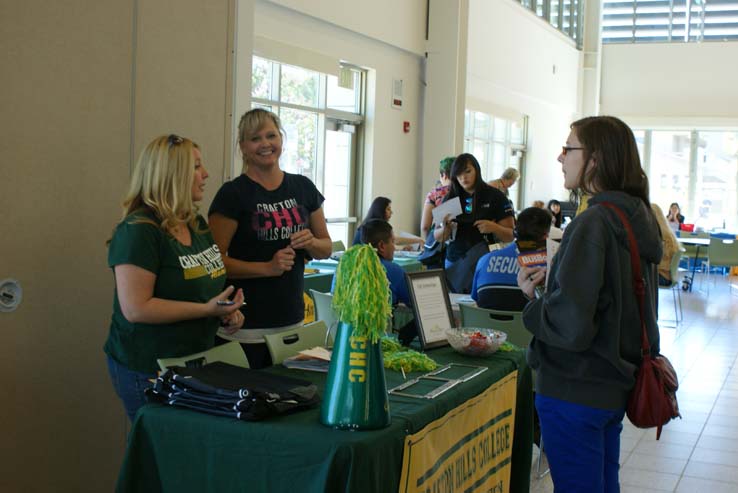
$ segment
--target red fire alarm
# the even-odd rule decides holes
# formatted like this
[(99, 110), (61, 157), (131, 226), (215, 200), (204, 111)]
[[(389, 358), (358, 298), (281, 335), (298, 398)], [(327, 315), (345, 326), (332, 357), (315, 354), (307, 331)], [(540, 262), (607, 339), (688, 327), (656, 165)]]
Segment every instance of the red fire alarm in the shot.
[(404, 133), (409, 133), (410, 131), (410, 122), (408, 121), (404, 121), (403, 124), (403, 129)]

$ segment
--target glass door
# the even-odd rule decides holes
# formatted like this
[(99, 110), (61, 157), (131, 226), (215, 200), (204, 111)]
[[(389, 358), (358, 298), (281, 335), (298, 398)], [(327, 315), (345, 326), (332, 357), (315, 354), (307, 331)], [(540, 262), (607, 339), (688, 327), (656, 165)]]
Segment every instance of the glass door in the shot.
[(323, 188), (325, 197), (331, 199), (324, 202), (324, 210), (328, 224), (328, 230), (333, 241), (342, 241), (346, 247), (350, 246), (349, 236), (350, 224), (356, 222), (353, 209), (352, 190), (353, 178), (350, 172), (355, 169), (354, 163), (355, 149), (355, 138), (357, 125), (327, 118), (326, 122), (325, 143), (325, 159), (323, 179)]

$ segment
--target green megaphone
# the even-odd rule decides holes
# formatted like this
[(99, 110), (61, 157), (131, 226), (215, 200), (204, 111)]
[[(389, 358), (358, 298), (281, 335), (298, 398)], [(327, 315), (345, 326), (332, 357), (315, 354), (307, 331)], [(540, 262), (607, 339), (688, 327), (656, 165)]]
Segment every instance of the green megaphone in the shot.
[(353, 335), (353, 326), (343, 322), (339, 322), (328, 374), (327, 382), (321, 408), (321, 422), (325, 425), (340, 429), (365, 430), (381, 428), (389, 425), (391, 421), (381, 346), (381, 342), (372, 343), (369, 338)]

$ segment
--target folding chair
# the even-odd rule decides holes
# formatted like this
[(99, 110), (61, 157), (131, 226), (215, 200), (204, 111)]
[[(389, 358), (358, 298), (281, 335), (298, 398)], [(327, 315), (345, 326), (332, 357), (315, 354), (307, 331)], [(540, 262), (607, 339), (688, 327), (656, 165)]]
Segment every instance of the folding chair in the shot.
[(176, 366), (189, 367), (198, 367), (208, 363), (219, 361), (245, 368), (249, 368), (249, 364), (246, 356), (239, 342), (235, 341), (231, 341), (202, 352), (176, 358), (163, 358), (157, 359), (157, 363), (162, 371), (166, 371), (170, 367)]
[(315, 308), (315, 321), (324, 321), (327, 327), (326, 338), (324, 342), (325, 346), (332, 345), (335, 339), (338, 321), (337, 315), (333, 309), (332, 304), (332, 293), (325, 293), (310, 289), (310, 294), (313, 299)]
[[(671, 283), (668, 285), (658, 285), (659, 289), (669, 289), (672, 291), (675, 311), (675, 324), (679, 324), (683, 319), (680, 282), (678, 278), (678, 270), (681, 257), (684, 253), (684, 249), (680, 247), (680, 250), (674, 253), (671, 260), (670, 267), (670, 271)], [(677, 309), (677, 299), (678, 301), (678, 312)]]
[(274, 334), (268, 334), (264, 336), (272, 361), (274, 365), (282, 363), (286, 359), (299, 353), (300, 351), (323, 345), (325, 340), (327, 327), (324, 321), (317, 321), (294, 329)]

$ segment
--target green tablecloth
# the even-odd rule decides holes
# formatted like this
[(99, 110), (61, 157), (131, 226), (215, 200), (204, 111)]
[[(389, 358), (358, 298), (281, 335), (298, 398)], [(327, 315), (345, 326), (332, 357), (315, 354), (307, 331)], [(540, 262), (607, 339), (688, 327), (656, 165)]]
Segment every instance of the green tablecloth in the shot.
[(319, 292), (325, 293), (331, 291), (331, 287), (334, 271), (323, 271), (313, 274), (306, 274), (304, 277), (304, 292), (309, 294), (309, 290), (313, 289)]
[[(489, 366), (489, 370), (469, 381), (455, 387), (433, 400), (423, 400), (394, 396), (390, 397), (391, 426), (380, 430), (358, 432), (334, 430), (319, 424), (319, 408), (258, 422), (243, 422), (155, 404), (143, 407), (134, 421), (117, 487), (118, 492), (224, 492), (239, 491), (276, 493), (283, 492), (346, 492), (389, 493), (398, 491), (405, 435), (416, 432), (488, 387), (516, 368), (520, 370), (517, 391), (512, 465), (511, 492), (528, 492), (531, 461), (533, 408), (530, 369), (526, 366), (523, 351), (497, 353), (486, 359), (465, 358), (447, 347), (429, 351), (428, 355), (441, 364), (452, 362)], [(323, 390), (326, 374), (290, 370), (275, 366), (269, 371), (314, 381)], [(404, 381), (401, 374), (387, 370), (388, 389)]]

